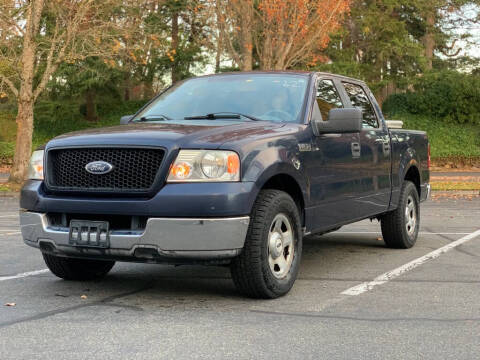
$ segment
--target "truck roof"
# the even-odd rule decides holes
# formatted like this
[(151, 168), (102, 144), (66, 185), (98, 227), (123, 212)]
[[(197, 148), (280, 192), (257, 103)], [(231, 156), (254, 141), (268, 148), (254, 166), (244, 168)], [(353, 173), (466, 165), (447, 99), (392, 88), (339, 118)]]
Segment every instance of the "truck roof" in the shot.
[(316, 74), (322, 76), (334, 77), (341, 79), (365, 84), (365, 82), (361, 80), (349, 77), (342, 75), (325, 72), (310, 71), (302, 70), (256, 70), (258, 71), (234, 72), (229, 72), (213, 74), (205, 75), (198, 77), (226, 76), (230, 75), (234, 75), (253, 74), (251, 75), (260, 74), (287, 74), (298, 75), (313, 76)]

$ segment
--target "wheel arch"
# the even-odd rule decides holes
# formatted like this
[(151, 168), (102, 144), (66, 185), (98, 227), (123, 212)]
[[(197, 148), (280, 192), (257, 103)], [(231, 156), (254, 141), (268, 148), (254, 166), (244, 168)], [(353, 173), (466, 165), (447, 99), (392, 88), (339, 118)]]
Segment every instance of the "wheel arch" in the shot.
[(260, 191), (266, 189), (274, 189), (283, 191), (290, 195), (297, 205), (303, 226), (305, 225), (305, 214), (306, 198), (305, 193), (306, 185), (301, 183), (290, 171), (278, 171), (279, 169), (276, 171), (266, 171), (262, 177), (257, 182), (257, 187)]
[(417, 190), (419, 198), (421, 197), (421, 183), (420, 172), (416, 163), (411, 165), (407, 168), (407, 169), (403, 178), (403, 181), (411, 181), (415, 186)]

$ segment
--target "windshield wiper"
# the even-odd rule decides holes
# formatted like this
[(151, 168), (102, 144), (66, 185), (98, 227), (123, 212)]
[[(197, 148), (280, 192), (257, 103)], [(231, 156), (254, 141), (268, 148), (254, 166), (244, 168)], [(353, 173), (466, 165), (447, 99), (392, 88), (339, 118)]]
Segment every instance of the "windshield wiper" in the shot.
[(162, 114), (157, 114), (159, 115), (151, 115), (143, 116), (137, 121), (144, 122), (151, 121), (166, 120), (170, 120), (172, 119), (167, 116)]
[(240, 117), (244, 117), (253, 121), (261, 121), (261, 120), (253, 116), (240, 113), (232, 112), (219, 112), (215, 113), (210, 113), (205, 115), (193, 116), (186, 117), (183, 119), (188, 120), (200, 120), (205, 119), (209, 120), (222, 119), (240, 119)]

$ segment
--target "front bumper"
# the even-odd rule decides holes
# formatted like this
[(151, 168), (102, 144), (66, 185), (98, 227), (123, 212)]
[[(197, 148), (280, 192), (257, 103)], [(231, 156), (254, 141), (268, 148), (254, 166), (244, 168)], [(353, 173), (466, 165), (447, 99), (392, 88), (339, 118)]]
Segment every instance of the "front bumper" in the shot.
[(421, 185), (421, 189), (420, 202), (421, 202), (425, 201), (429, 199), (431, 195), (431, 185), (428, 183)]
[(101, 214), (125, 214), (127, 208), (128, 215), (134, 216), (144, 216), (156, 218), (213, 218), (234, 217), (251, 214), (250, 213), (259, 190), (254, 182), (194, 183), (173, 183), (165, 184), (160, 191), (151, 198), (122, 197), (117, 195), (103, 196), (97, 196), (84, 194), (80, 196), (70, 196), (47, 193), (42, 181), (36, 180), (28, 180), (21, 191), (20, 202), (20, 207), (29, 211), (41, 213), (55, 212), (60, 213)]
[(27, 211), (20, 211), (20, 218), (21, 231), (25, 243), (36, 248), (40, 248), (43, 252), (52, 253), (59, 256), (145, 262), (168, 262), (177, 263), (227, 259), (237, 256), (243, 248), (249, 222), (249, 216), (222, 218), (148, 218), (145, 230), (131, 231), (113, 230), (109, 232), (110, 240), (110, 247), (106, 249), (72, 246), (69, 242), (69, 228), (54, 226), (49, 225), (47, 214)]

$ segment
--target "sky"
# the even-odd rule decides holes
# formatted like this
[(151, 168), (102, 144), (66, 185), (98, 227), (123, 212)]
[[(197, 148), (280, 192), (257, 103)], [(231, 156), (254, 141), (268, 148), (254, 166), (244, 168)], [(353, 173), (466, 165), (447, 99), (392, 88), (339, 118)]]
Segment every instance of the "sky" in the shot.
[[(458, 35), (469, 34), (471, 37), (470, 41), (475, 42), (475, 45), (469, 45), (464, 41), (458, 41), (457, 49), (462, 47), (461, 55), (468, 55), (473, 57), (480, 58), (480, 23), (476, 23), (471, 25), (470, 27), (459, 28), (453, 32)], [(471, 18), (475, 18), (480, 10), (478, 6), (465, 6), (462, 10), (462, 14), (452, 14), (452, 19), (461, 16)]]

